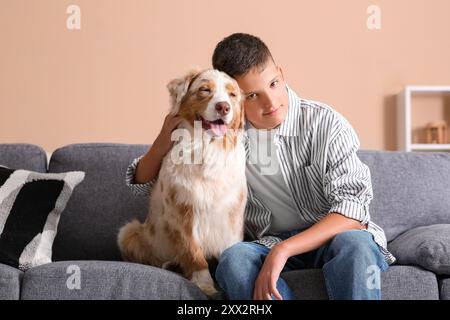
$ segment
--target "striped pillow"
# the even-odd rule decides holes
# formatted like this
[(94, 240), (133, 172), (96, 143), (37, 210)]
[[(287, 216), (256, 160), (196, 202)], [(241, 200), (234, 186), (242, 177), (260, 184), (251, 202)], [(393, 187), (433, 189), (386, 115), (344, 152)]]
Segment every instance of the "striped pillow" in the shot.
[(25, 170), (14, 170), (0, 165), (0, 262), (20, 269), (24, 271), (33, 267), (51, 262), (53, 241), (55, 237), (60, 216), (70, 198), (74, 188), (84, 179), (85, 173), (80, 171), (61, 173), (41, 173)]

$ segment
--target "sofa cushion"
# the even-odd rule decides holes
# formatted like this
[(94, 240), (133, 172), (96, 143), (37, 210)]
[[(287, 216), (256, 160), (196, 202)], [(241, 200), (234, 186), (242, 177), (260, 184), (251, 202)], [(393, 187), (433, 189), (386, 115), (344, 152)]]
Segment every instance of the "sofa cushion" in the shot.
[[(390, 266), (387, 271), (381, 274), (381, 295), (383, 300), (435, 300), (439, 299), (438, 283), (435, 274), (417, 267), (407, 266)], [(302, 300), (321, 300), (328, 299), (325, 283), (321, 269), (310, 269), (308, 270), (298, 270), (286, 272), (281, 275), (292, 289), (298, 298)]]
[(35, 145), (29, 144), (18, 143), (16, 144), (0, 144), (0, 164), (8, 167), (19, 168), (39, 172), (47, 172), (47, 156), (45, 151), (40, 147)]
[(86, 173), (85, 179), (74, 194), (61, 219), (54, 245), (53, 259), (57, 261), (66, 260), (122, 260), (117, 244), (117, 234), (121, 226), (134, 218), (143, 220), (148, 212), (148, 198), (144, 196), (134, 196), (126, 185), (125, 180), (126, 169), (133, 159), (143, 154), (148, 150), (149, 146), (143, 145), (108, 144), (94, 143), (90, 144), (77, 144), (63, 147), (57, 150), (52, 154), (49, 166), (49, 172), (60, 172), (76, 170), (80, 170)]
[(371, 172), (374, 197), (370, 205), (370, 213), (373, 221), (384, 229), (388, 242), (406, 231), (416, 227), (437, 224), (450, 224), (449, 210), (450, 206), (450, 198), (445, 190), (450, 190), (450, 153), (442, 152), (407, 152), (369, 151), (358, 151), (359, 158), (369, 166)]
[(443, 300), (450, 300), (450, 278), (443, 278), (439, 280), (439, 285), (440, 299)]
[(20, 300), (20, 292), (21, 280), (23, 276), (23, 272), (16, 268), (0, 263), (0, 300)]
[(176, 273), (158, 268), (139, 264), (107, 261), (63, 261), (49, 264), (30, 269), (24, 274), (21, 299), (62, 299), (66, 300), (103, 299), (111, 300), (130, 299), (149, 299), (153, 300), (162, 299), (172, 300), (197, 299), (208, 299), (196, 285)]
[(303, 300), (324, 300), (328, 299), (325, 283), (323, 275), (322, 269), (307, 269), (303, 270), (297, 270), (285, 272), (281, 274), (281, 277), (286, 280), (286, 281), (289, 286), (294, 292), (298, 299)]
[(388, 244), (389, 250), (396, 256), (398, 264), (407, 265), (417, 265), (441, 275), (443, 274), (450, 275), (450, 224), (440, 224), (415, 228), (404, 233)]
[(51, 262), (52, 254), (52, 246), (60, 216), (70, 198), (74, 189), (84, 178), (84, 172), (69, 172), (56, 174), (42, 173), (20, 169), (12, 169), (0, 166), (0, 262), (24, 270), (42, 264)]

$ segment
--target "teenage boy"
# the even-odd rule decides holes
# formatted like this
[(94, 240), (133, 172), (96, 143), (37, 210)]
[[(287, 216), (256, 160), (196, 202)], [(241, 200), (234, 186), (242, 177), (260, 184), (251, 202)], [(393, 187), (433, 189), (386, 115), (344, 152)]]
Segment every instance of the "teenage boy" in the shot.
[[(352, 127), (344, 117), (325, 104), (301, 98), (286, 84), (281, 66), (277, 66), (267, 46), (258, 38), (249, 34), (237, 33), (224, 38), (216, 47), (213, 56), (213, 67), (235, 78), (244, 94), (244, 108), (246, 119), (246, 136), (248, 196), (245, 227), (247, 239), (225, 250), (219, 260), (215, 274), (217, 282), (230, 299), (295, 299), (294, 293), (280, 276), (281, 272), (305, 268), (322, 268), (329, 299), (381, 299), (380, 276), (395, 259), (387, 249), (386, 238), (382, 229), (370, 220), (369, 205), (373, 195), (369, 168), (361, 162), (356, 153), (360, 144), (357, 136)], [(173, 146), (169, 136), (182, 119), (176, 116), (168, 116), (157, 139), (146, 154), (134, 160), (127, 171), (127, 184), (137, 193), (148, 194), (158, 172), (162, 159)], [(258, 153), (262, 144), (269, 145), (272, 151), (270, 170), (267, 170), (267, 162)]]

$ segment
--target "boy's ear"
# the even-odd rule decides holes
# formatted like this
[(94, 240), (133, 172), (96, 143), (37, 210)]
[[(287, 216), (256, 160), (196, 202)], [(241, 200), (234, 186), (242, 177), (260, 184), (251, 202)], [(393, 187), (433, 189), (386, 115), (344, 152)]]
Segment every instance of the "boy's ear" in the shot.
[(277, 66), (278, 72), (280, 73), (283, 80), (284, 83), (285, 81), (283, 70), (281, 66)]
[(171, 105), (170, 112), (172, 114), (177, 114), (179, 111), (180, 105), (183, 98), (186, 94), (191, 83), (196, 76), (201, 73), (201, 69), (197, 66), (192, 68), (186, 75), (180, 78), (174, 79), (167, 84), (168, 89), (170, 94), (170, 101)]

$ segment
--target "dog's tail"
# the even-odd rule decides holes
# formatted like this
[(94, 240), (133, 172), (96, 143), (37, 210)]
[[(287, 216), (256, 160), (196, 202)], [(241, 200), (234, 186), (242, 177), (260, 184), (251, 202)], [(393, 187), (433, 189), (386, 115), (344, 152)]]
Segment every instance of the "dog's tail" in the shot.
[(121, 228), (118, 234), (118, 244), (122, 257), (126, 261), (141, 263), (149, 263), (151, 251), (150, 248), (150, 244), (145, 240), (144, 235), (145, 230), (144, 225), (137, 220), (132, 221)]

